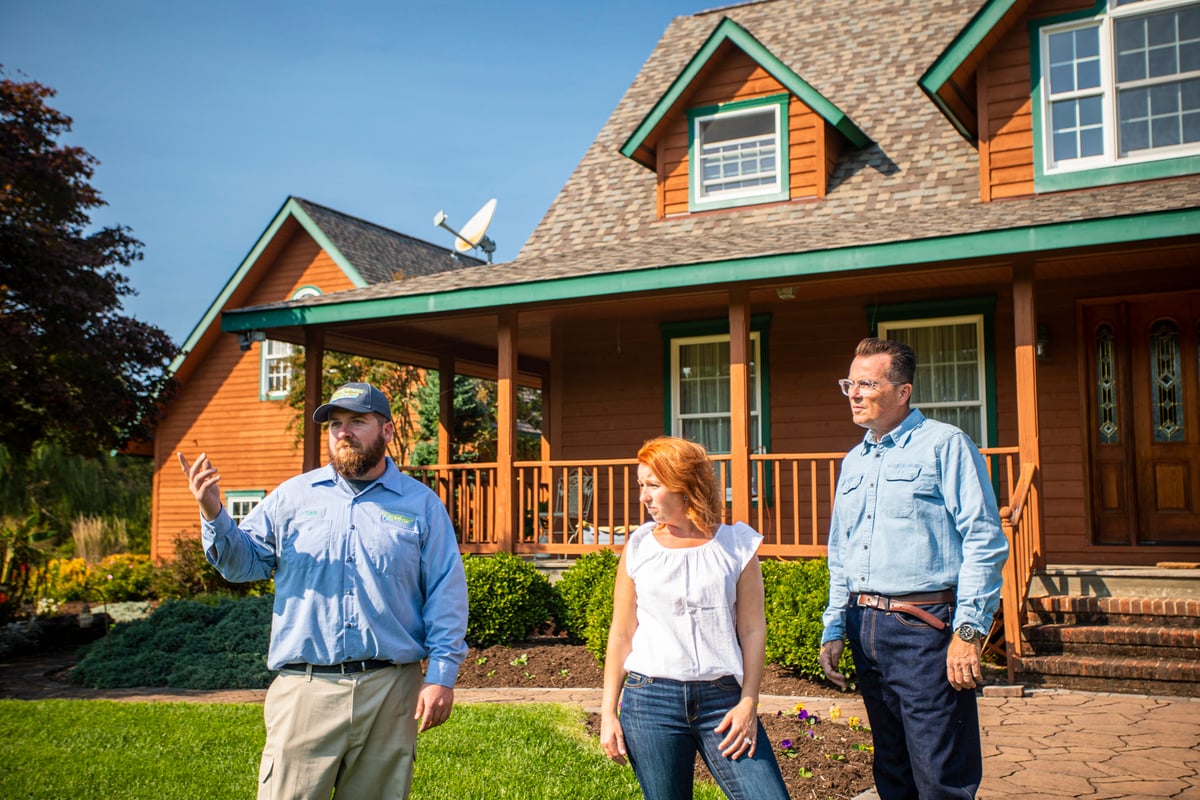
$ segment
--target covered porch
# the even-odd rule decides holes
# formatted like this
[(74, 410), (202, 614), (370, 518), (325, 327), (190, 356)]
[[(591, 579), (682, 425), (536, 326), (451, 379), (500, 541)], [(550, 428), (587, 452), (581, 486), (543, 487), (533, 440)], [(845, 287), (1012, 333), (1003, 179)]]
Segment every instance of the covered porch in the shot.
[[(441, 393), (438, 464), (402, 468), (437, 491), (450, 513), (464, 554), (512, 553), (532, 558), (573, 557), (607, 547), (617, 550), (646, 516), (638, 500), (635, 453), (643, 440), (664, 432), (664, 369), (657, 329), (690, 320), (717, 320), (728, 333), (728, 359), (721, 376), (728, 386), (728, 452), (713, 454), (714, 468), (727, 490), (727, 519), (745, 521), (765, 536), (760, 556), (783, 559), (823, 557), (842, 449), (858, 438), (835, 383), (863, 332), (861, 313), (864, 282), (852, 279), (810, 281), (804, 315), (780, 280), (594, 297), (546, 297), (564, 282), (537, 287), (497, 286), (475, 308), (439, 308), (448, 298), (432, 295), (372, 300), (366, 290), (233, 313), (222, 323), (226, 330), (269, 329), (269, 336), (304, 345), (306, 356), (305, 469), (320, 465), (323, 438), (310, 413), (319, 405), (320, 369), (325, 350), (348, 352), (436, 369), (444, 387), (457, 373), (497, 381), (495, 462), (451, 464), (452, 396)], [(1042, 563), (1037, 487), (1039, 477), (1033, 265), (1028, 261), (1001, 267), (993, 262), (985, 268), (947, 271), (926, 267), (891, 278), (897, 287), (922, 295), (937, 284), (956, 294), (985, 287), (1005, 287), (1005, 320), (994, 349), (1003, 360), (999, 428), (984, 452), (1013, 547), (1003, 600), (1012, 632), (993, 631), (994, 642), (1016, 641), (1030, 574)], [(517, 387), (532, 386), (542, 391), (541, 459), (517, 460)], [(806, 335), (810, 329), (838, 343), (794, 358), (775, 342)], [(751, 337), (770, 318), (771, 351)], [(615, 345), (602, 354), (586, 332)], [(816, 422), (795, 421), (796, 408), (817, 418)], [(795, 396), (796, 376), (811, 396)], [(770, 387), (764, 387), (763, 369), (775, 370)], [(540, 302), (517, 303), (509, 292)]]

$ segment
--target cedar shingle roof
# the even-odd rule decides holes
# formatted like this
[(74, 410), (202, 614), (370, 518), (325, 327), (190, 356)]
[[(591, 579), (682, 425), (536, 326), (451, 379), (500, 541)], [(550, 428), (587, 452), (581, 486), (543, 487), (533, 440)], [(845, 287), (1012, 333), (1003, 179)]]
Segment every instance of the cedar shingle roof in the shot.
[(485, 263), (480, 259), (464, 255), (455, 258), (448, 247), (436, 245), (337, 211), (301, 198), (293, 198), (341, 253), (369, 284), (374, 284), (437, 274), (479, 265)]
[[(763, 0), (675, 19), (516, 259), (511, 262), (365, 288), (307, 301), (303, 304), (402, 296), (779, 254), (806, 253), (1194, 208), (1200, 204), (1200, 175), (1093, 188), (1081, 192), (1058, 192), (985, 203), (980, 200), (979, 155), (921, 90), (917, 81), (984, 4), (985, 0), (784, 0)], [(844, 153), (833, 175), (825, 198), (656, 219), (655, 174), (619, 153), (622, 146), (725, 16), (735, 21), (829, 101), (846, 113), (874, 144)]]

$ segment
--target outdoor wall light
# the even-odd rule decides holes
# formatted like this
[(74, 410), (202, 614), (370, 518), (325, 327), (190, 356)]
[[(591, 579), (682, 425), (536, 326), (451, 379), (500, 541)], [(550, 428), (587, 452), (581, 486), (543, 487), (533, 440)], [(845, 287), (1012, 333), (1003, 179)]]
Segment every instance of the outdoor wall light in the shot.
[(795, 287), (791, 286), (776, 288), (777, 297), (781, 300), (790, 300), (795, 299), (796, 295), (795, 291)]
[(239, 349), (244, 352), (249, 351), (254, 342), (263, 342), (266, 338), (265, 332), (260, 330), (251, 330), (237, 333)]
[(1049, 337), (1048, 328), (1042, 324), (1038, 324), (1036, 328), (1035, 357), (1038, 362), (1044, 362), (1048, 360), (1049, 346)]

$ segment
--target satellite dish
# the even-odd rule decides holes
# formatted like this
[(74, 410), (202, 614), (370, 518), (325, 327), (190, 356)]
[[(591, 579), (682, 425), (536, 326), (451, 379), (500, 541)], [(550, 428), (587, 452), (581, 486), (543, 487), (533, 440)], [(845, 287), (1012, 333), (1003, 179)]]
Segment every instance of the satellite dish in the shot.
[(480, 249), (486, 254), (488, 263), (492, 263), (492, 254), (495, 249), (495, 243), (485, 235), (494, 214), (497, 201), (493, 197), (464, 225), (461, 231), (457, 231), (446, 224), (447, 216), (443, 211), (439, 211), (434, 218), (434, 224), (447, 230), (455, 236), (454, 246), (456, 251), (462, 253), (475, 249)]

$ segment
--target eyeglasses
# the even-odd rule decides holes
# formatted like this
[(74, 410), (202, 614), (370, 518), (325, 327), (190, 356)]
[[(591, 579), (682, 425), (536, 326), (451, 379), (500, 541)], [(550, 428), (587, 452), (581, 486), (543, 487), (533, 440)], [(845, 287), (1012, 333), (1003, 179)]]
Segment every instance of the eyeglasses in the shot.
[(865, 380), (854, 381), (848, 378), (844, 378), (837, 382), (843, 394), (850, 397), (855, 386), (863, 394), (873, 394), (877, 392), (882, 384), (888, 384), (896, 386), (904, 384), (902, 382)]

